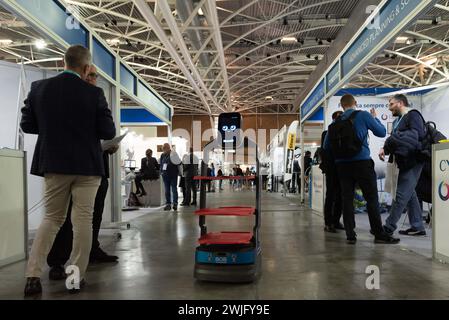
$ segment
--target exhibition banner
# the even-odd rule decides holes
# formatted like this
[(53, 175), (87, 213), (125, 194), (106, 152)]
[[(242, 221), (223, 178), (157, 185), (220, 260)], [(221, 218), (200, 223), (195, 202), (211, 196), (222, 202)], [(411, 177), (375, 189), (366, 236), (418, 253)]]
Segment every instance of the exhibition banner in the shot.
[(329, 72), (326, 76), (326, 92), (328, 93), (337, 85), (340, 80), (340, 61), (337, 61), (337, 62), (335, 65)]
[(320, 102), (324, 99), (325, 95), (325, 84), (324, 79), (323, 79), (316, 88), (315, 88), (307, 99), (301, 107), (301, 119), (308, 115), (309, 112)]
[(298, 128), (299, 122), (298, 120), (294, 120), (290, 125), (284, 137), (286, 138), (284, 146), (284, 165), (285, 163), (284, 172), (284, 181), (292, 180), (294, 153), (296, 142), (296, 133)]
[(445, 262), (449, 262), (449, 144), (434, 145), (432, 161), (433, 171), (432, 175), (433, 201), (432, 211), (433, 215), (433, 252), (434, 258)]
[(343, 77), (352, 71), (356, 66), (360, 62), (368, 56), (372, 55), (379, 43), (385, 39), (390, 38), (399, 32), (399, 30), (395, 30), (399, 22), (406, 19), (416, 7), (422, 3), (422, 0), (390, 0), (381, 10), (379, 14), (375, 19), (373, 24), (367, 25), (364, 30), (342, 57), (342, 72)]

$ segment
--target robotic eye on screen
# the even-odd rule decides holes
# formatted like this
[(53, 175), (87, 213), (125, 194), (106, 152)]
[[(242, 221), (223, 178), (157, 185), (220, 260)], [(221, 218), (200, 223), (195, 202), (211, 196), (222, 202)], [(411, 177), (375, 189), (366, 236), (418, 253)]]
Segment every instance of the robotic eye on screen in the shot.
[(240, 113), (235, 112), (231, 113), (223, 113), (219, 115), (218, 124), (219, 133), (221, 134), (222, 143), (223, 149), (235, 149), (241, 142), (242, 136), (241, 132), (242, 120)]

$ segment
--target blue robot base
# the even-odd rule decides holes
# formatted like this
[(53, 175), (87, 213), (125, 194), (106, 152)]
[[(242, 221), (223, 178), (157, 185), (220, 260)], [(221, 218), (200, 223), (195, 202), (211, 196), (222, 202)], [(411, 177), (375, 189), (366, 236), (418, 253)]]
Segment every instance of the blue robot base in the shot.
[(210, 245), (204, 246), (196, 247), (195, 260), (194, 277), (198, 280), (202, 281), (221, 282), (236, 283), (253, 282), (260, 276), (261, 270), (261, 252), (260, 248), (253, 245)]

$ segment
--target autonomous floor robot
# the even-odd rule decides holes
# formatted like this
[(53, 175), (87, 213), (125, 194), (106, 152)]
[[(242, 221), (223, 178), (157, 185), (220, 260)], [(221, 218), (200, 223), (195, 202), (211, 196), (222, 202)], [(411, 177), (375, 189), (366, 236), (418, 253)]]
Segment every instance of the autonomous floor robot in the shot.
[[(198, 240), (199, 245), (196, 249), (194, 275), (197, 280), (205, 281), (237, 283), (242, 282), (254, 282), (261, 273), (261, 252), (259, 235), (261, 208), (261, 180), (257, 144), (252, 140), (244, 138), (241, 133), (242, 119), (240, 113), (224, 113), (219, 116), (218, 123), (219, 131), (218, 137), (205, 146), (201, 168), (201, 175), (195, 178), (200, 181), (200, 208), (194, 212), (199, 218), (199, 226), (202, 234)], [(207, 177), (207, 169), (209, 153), (213, 150), (231, 150), (236, 154), (245, 149), (253, 150), (256, 161), (256, 175), (248, 178), (254, 179), (256, 190), (254, 207), (246, 206), (233, 206), (210, 208), (206, 206), (206, 182), (211, 180), (224, 179), (237, 179), (244, 178), (231, 176), (223, 177)], [(254, 217), (254, 226), (251, 231), (243, 232), (208, 232), (205, 219), (215, 216), (223, 216)]]

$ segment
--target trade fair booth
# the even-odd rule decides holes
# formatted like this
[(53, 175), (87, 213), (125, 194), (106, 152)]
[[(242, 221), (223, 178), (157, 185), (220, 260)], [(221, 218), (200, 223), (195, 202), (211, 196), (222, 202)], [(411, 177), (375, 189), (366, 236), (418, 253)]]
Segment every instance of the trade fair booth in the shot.
[[(144, 79), (129, 67), (99, 35), (80, 19), (74, 17), (53, 1), (41, 2), (39, 6), (35, 6), (33, 1), (21, 1), (3, 1), (6, 8), (19, 17), (29, 26), (33, 28), (42, 38), (34, 44), (24, 44), (24, 50), (35, 50), (35, 59), (17, 56), (19, 63), (0, 62), (0, 73), (2, 104), (2, 117), (0, 117), (0, 156), (2, 175), (5, 179), (1, 179), (2, 189), (14, 191), (14, 197), (2, 198), (3, 205), (0, 214), (0, 225), (4, 230), (0, 234), (2, 246), (0, 250), (0, 265), (14, 262), (25, 257), (28, 235), (32, 235), (41, 222), (44, 212), (44, 179), (29, 174), (37, 136), (24, 134), (19, 130), (20, 110), (29, 91), (32, 82), (54, 76), (63, 71), (63, 54), (66, 48), (73, 44), (81, 44), (91, 50), (93, 63), (97, 68), (98, 74), (97, 85), (102, 88), (112, 113), (117, 130), (117, 136), (121, 135), (121, 102), (133, 103), (152, 115), (157, 123), (170, 127), (173, 107), (155, 92)], [(122, 224), (123, 186), (121, 171), (124, 166), (122, 159), (123, 147), (110, 158), (110, 175), (108, 192), (105, 203), (102, 226), (119, 228)], [(76, 24), (77, 28), (66, 28), (66, 21), (70, 18), (71, 22)], [(10, 244), (13, 234), (15, 246)], [(46, 59), (36, 58), (45, 54)], [(11, 199), (15, 199), (21, 203), (13, 203)], [(7, 197), (8, 193), (2, 193), (2, 197)], [(9, 248), (15, 252), (10, 252), (6, 248)], [(9, 237), (7, 241), (2, 237)]]
[[(374, 108), (378, 117), (387, 130), (387, 137), (391, 132), (394, 118), (388, 109), (389, 98), (395, 94), (405, 94), (412, 108), (420, 111), (426, 121), (433, 121), (442, 134), (449, 136), (449, 124), (445, 121), (449, 91), (449, 77), (444, 68), (444, 54), (448, 49), (447, 45), (424, 31), (420, 33), (410, 28), (419, 15), (429, 11), (429, 4), (424, 1), (410, 1), (406, 2), (388, 1), (379, 6), (372, 16), (356, 34), (332, 62), (300, 105), (301, 121), (300, 131), (302, 136), (305, 125), (314, 118), (322, 121), (324, 131), (332, 121), (331, 117), (334, 112), (341, 109), (339, 101), (343, 94), (352, 94), (357, 102), (357, 109), (368, 111)], [(446, 188), (443, 178), (445, 171), (436, 169), (441, 165), (433, 157), (434, 180), (433, 193), (434, 205), (424, 203), (423, 210), (424, 214), (433, 213), (433, 222), (427, 226), (427, 236), (420, 239), (409, 237), (401, 240), (402, 245), (428, 256), (432, 254), (430, 239), (433, 237), (433, 256), (442, 260), (447, 259), (446, 240), (442, 234), (448, 234), (449, 230), (440, 210), (444, 207)], [(379, 201), (381, 206), (381, 213), (387, 214), (391, 201), (392, 195), (385, 192), (385, 180), (387, 172), (386, 162), (380, 161), (378, 154), (384, 143), (386, 138), (378, 138), (370, 134), (368, 141), (378, 180)], [(313, 165), (309, 206), (322, 216), (325, 192), (325, 180), (318, 167)], [(435, 145), (435, 152), (443, 155), (446, 148), (445, 144)], [(360, 215), (357, 219), (357, 225), (361, 222), (369, 231), (369, 224)], [(407, 223), (407, 214), (399, 222), (399, 229)], [(438, 28), (438, 21), (429, 30)], [(440, 206), (434, 203), (440, 199)], [(387, 216), (382, 216), (383, 221)]]

